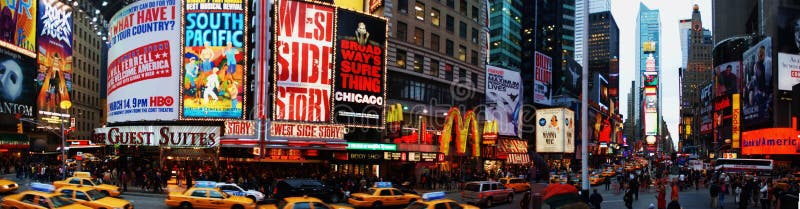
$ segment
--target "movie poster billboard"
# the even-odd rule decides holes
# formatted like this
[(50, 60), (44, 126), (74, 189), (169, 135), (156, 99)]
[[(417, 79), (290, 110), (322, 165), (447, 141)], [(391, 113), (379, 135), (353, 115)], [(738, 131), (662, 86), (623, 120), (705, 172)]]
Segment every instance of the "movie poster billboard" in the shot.
[(778, 45), (781, 46), (778, 50), (778, 75), (774, 77), (778, 78), (778, 90), (791, 91), (793, 85), (800, 83), (800, 10), (792, 8), (781, 7), (779, 8), (778, 21)]
[(645, 135), (651, 136), (658, 135), (658, 126), (657, 97), (659, 97), (655, 94), (645, 95), (645, 102), (646, 100), (645, 107)]
[(542, 109), (536, 110), (537, 129), (536, 134), (536, 152), (545, 153), (575, 153), (574, 129), (575, 127), (574, 113), (572, 110), (565, 108), (551, 108), (549, 109)]
[(714, 97), (718, 97), (726, 95), (729, 95), (740, 92), (739, 91), (741, 79), (741, 61), (732, 61), (716, 66), (713, 70), (713, 93)]
[(36, 93), (34, 86), (36, 71), (36, 63), (35, 58), (29, 57), (8, 49), (0, 47), (0, 115), (5, 115), (16, 116), (18, 113), (21, 117), (30, 118), (35, 117), (37, 113), (36, 98)]
[(334, 7), (307, 2), (290, 0), (276, 1), (275, 31), (274, 35), (275, 41), (274, 91), (273, 120), (316, 122), (327, 122), (331, 120), (331, 76), (333, 69)]
[(700, 109), (699, 114), (701, 118), (700, 123), (701, 121), (700, 130), (701, 134), (707, 134), (711, 133), (713, 126), (713, 122), (711, 113), (713, 109), (713, 105), (711, 104), (713, 84), (709, 84), (701, 89), (701, 93), (700, 95), (702, 107), (701, 105)]
[(772, 124), (772, 119), (773, 107), (772, 103), (773, 99), (773, 78), (774, 74), (772, 70), (772, 45), (771, 38), (767, 37), (743, 53), (743, 88), (741, 97), (742, 105), (742, 124), (749, 129)]
[(73, 83), (73, 56), (72, 48), (73, 44), (72, 19), (72, 11), (71, 7), (56, 0), (41, 0), (39, 3), (39, 14), (41, 18), (37, 21), (40, 29), (38, 33), (38, 69), (36, 81), (36, 85), (39, 93), (36, 98), (38, 107), (40, 111), (54, 112), (61, 112), (60, 103), (63, 102), (71, 104), (70, 101)]
[(732, 110), (732, 95), (726, 95), (721, 97), (714, 99), (713, 106), (713, 114), (712, 118), (713, 122), (713, 133), (715, 141), (722, 143), (726, 140), (730, 140), (732, 137), (732, 117), (733, 119)]
[(552, 59), (548, 56), (544, 54), (537, 51), (535, 54), (535, 67), (534, 98), (534, 102), (539, 104), (546, 105), (551, 105), (552, 69)]
[[(0, 11), (3, 11), (0, 15), (0, 47), (9, 49), (13, 51), (28, 57), (36, 57), (37, 27), (37, 19), (52, 17), (63, 14), (60, 12), (54, 11), (46, 16), (42, 16), (41, 12), (37, 11), (37, 0), (8, 0), (4, 0), (0, 2)], [(56, 0), (38, 0), (46, 2), (43, 4), (52, 4)], [(65, 30), (70, 30), (71, 26), (67, 28), (59, 28)]]
[(386, 43), (386, 20), (344, 9), (338, 9), (337, 13), (336, 64), (334, 92), (334, 122), (340, 124), (355, 125), (373, 127), (381, 127), (383, 123), (385, 101), (385, 85), (386, 73), (385, 69)]
[(502, 68), (487, 65), (486, 78), (486, 100), (487, 104), (485, 117), (487, 121), (497, 121), (498, 135), (521, 137), (521, 125), (522, 119), (521, 115), (522, 103), (522, 85), (520, 73)]
[(245, 113), (244, 108), (246, 99), (247, 67), (245, 63), (247, 55), (247, 5), (245, 1), (237, 0), (185, 0), (183, 24), (184, 31), (183, 66), (181, 70), (181, 118), (190, 119), (241, 119)]
[(151, 121), (160, 120), (164, 121), (177, 120), (179, 115), (179, 82), (181, 63), (180, 47), (181, 43), (181, 5), (180, 1), (168, 0), (144, 0), (135, 2), (119, 10), (109, 21), (108, 44), (107, 101), (108, 116), (106, 120), (110, 123), (132, 121)]
[(582, 69), (580, 64), (569, 58), (565, 63), (562, 63), (562, 70), (557, 70), (553, 72), (553, 80), (552, 78), (553, 88), (552, 95), (558, 95), (578, 97), (581, 93), (581, 73)]

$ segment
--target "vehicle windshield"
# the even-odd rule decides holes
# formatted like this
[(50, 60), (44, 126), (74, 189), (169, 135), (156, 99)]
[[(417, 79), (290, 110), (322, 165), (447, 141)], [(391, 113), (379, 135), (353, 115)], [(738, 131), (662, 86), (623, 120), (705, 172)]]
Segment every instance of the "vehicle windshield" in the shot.
[(480, 184), (468, 184), (466, 185), (464, 190), (469, 191), (480, 192)]
[(416, 202), (415, 202), (411, 204), (406, 207), (405, 209), (426, 209), (427, 207), (427, 205), (422, 203)]
[(96, 179), (92, 179), (89, 181), (91, 181), (93, 185), (94, 183), (94, 187), (95, 186), (102, 184)]
[(368, 189), (367, 193), (370, 194), (375, 194), (376, 190), (371, 188), (369, 189)]
[(53, 196), (55, 197), (51, 197), (50, 200), (55, 208), (57, 208), (69, 205), (74, 204), (74, 201), (64, 198), (60, 196)]
[(87, 191), (87, 193), (92, 200), (98, 200), (108, 196), (105, 195), (105, 194), (96, 190), (91, 190)]

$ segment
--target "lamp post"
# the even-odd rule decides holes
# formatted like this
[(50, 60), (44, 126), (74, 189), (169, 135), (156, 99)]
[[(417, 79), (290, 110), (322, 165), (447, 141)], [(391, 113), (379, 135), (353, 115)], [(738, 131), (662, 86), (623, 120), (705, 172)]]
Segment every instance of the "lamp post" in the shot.
[[(66, 140), (64, 132), (64, 123), (63, 119), (59, 116), (59, 121), (60, 127), (62, 146), (61, 151), (63, 164), (62, 167), (63, 168), (62, 175), (62, 179), (66, 179), (67, 168), (66, 147)], [(60, 103), (60, 107), (62, 111), (68, 112), (68, 109), (71, 107), (72, 103), (68, 100), (62, 100)]]

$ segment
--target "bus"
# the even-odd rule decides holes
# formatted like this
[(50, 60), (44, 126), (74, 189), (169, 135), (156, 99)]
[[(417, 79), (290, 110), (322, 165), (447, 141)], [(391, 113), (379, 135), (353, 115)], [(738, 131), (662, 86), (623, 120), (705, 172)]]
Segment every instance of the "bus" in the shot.
[(714, 164), (717, 171), (728, 172), (756, 172), (760, 173), (765, 172), (770, 173), (773, 169), (773, 160), (769, 159), (744, 159), (738, 158), (734, 159), (726, 158), (722, 158), (716, 160)]

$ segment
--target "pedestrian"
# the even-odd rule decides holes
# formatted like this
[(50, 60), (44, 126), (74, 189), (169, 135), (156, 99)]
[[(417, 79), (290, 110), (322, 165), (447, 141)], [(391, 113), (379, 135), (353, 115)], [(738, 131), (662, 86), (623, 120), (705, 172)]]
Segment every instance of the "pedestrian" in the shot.
[(623, 198), (625, 205), (627, 209), (632, 209), (633, 196), (633, 192), (631, 188), (630, 184), (626, 184), (625, 189), (625, 193)]
[[(629, 183), (630, 187), (629, 187), (632, 192), (632, 193), (634, 196), (634, 200), (638, 201), (639, 192), (639, 188), (640, 184), (639, 183), (638, 178), (633, 178)], [(633, 176), (633, 174), (630, 175)]]
[(673, 181), (671, 189), (671, 193), (670, 200), (673, 201), (677, 201), (679, 198), (679, 190), (678, 183), (674, 181)]
[(128, 177), (126, 171), (123, 171), (120, 178), (121, 184), (123, 188), (123, 192), (127, 192)]
[(678, 201), (679, 200), (674, 200), (670, 202), (667, 208), (668, 209), (682, 209)]
[(601, 203), (603, 202), (603, 198), (602, 197), (598, 192), (596, 188), (592, 190), (594, 191), (593, 192), (589, 198), (589, 202), (593, 207), (594, 205), (594, 209), (601, 209)]
[(710, 204), (711, 208), (715, 209), (719, 207), (719, 199), (720, 191), (721, 189), (719, 185), (713, 182), (712, 182), (710, 187), (709, 190), (710, 200)]
[(760, 184), (762, 184), (760, 190), (759, 188), (760, 196), (761, 208), (764, 209), (770, 209), (769, 193), (769, 189), (771, 185), (772, 184), (768, 181), (765, 181)]
[(528, 209), (530, 204), (530, 200), (531, 192), (530, 190), (524, 193), (522, 198), (519, 204), (520, 204), (520, 209)]
[(605, 191), (609, 191), (610, 187), (611, 178), (610, 180), (610, 178), (606, 178), (604, 179)]
[(659, 182), (657, 185), (657, 197), (658, 209), (666, 209), (667, 202), (666, 201), (666, 189), (664, 185), (664, 182)]
[(721, 179), (717, 181), (719, 181), (718, 184), (720, 186), (719, 201), (718, 200), (719, 208), (722, 209), (723, 207), (726, 194), (727, 196), (728, 188), (724, 181), (720, 181), (725, 179)]

